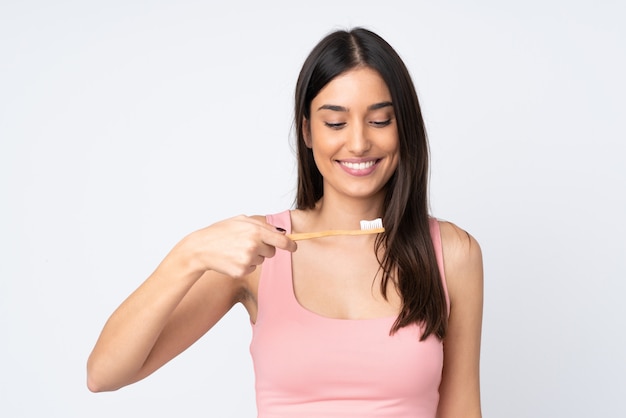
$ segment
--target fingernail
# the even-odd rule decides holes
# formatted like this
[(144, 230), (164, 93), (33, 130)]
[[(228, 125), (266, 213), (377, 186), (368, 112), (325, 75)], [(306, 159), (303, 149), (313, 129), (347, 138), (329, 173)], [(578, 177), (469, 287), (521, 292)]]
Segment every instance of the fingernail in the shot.
[(276, 227), (274, 228), (280, 232), (285, 233), (286, 231), (286, 230), (280, 227)]

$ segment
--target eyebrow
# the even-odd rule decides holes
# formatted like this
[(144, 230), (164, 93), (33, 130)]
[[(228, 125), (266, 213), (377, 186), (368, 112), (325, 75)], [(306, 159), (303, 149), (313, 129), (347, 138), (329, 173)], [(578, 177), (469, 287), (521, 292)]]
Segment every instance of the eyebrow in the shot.
[[(346, 107), (337, 105), (326, 104), (319, 107), (318, 110), (328, 110), (342, 112), (347, 112), (350, 110)], [(389, 101), (384, 102), (376, 103), (367, 107), (368, 111), (372, 111), (391, 106), (393, 106), (393, 103)]]

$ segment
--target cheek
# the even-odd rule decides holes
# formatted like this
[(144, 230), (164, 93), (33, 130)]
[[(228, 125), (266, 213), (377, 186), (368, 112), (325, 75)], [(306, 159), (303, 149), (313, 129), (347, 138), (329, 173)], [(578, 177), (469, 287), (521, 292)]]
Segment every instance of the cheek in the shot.
[(399, 156), (399, 151), (400, 145), (397, 136), (393, 136), (387, 140), (386, 143), (387, 144), (385, 147), (387, 153), (393, 156), (396, 161), (396, 163)]
[(341, 132), (334, 132), (325, 127), (316, 127), (312, 125), (309, 138), (310, 147), (317, 150), (320, 153), (328, 153), (336, 151), (337, 148), (341, 146), (342, 142)]
[(395, 172), (396, 171), (399, 164), (400, 155), (399, 152), (399, 143), (397, 139), (396, 140), (391, 142), (389, 147), (387, 151), (390, 156), (391, 160), (391, 167), (393, 172)]

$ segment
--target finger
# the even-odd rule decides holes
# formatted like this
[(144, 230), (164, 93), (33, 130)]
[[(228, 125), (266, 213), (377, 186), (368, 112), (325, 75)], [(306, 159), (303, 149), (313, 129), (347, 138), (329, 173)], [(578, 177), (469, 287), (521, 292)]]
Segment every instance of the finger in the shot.
[(259, 217), (245, 216), (241, 216), (240, 220), (259, 226), (269, 231), (274, 231), (275, 227), (272, 225), (266, 222), (264, 218)]
[(285, 235), (286, 230), (275, 226), (261, 220), (249, 217), (246, 220), (263, 228), (263, 233), (262, 237), (263, 242), (272, 246), (278, 248), (292, 252), (297, 249), (297, 245), (294, 241), (287, 237)]
[(265, 259), (266, 258), (260, 255), (259, 255), (252, 257), (252, 259), (250, 261), (251, 266), (256, 266), (261, 265), (264, 261)]
[(259, 246), (258, 250), (258, 254), (263, 257), (266, 258), (270, 258), (274, 256), (276, 251), (276, 247), (273, 246), (265, 243), (264, 243)]
[(292, 252), (296, 251), (297, 245), (295, 242), (285, 235), (285, 233), (274, 229), (274, 231), (268, 232), (264, 237), (262, 241), (271, 246)]

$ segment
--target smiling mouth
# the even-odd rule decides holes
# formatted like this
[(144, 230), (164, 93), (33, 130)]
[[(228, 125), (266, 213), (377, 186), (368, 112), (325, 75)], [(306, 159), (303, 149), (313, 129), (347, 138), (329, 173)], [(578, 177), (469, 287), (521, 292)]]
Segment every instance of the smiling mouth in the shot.
[(361, 162), (357, 162), (339, 161), (340, 164), (352, 170), (364, 170), (373, 167), (379, 160), (371, 160), (369, 161)]

